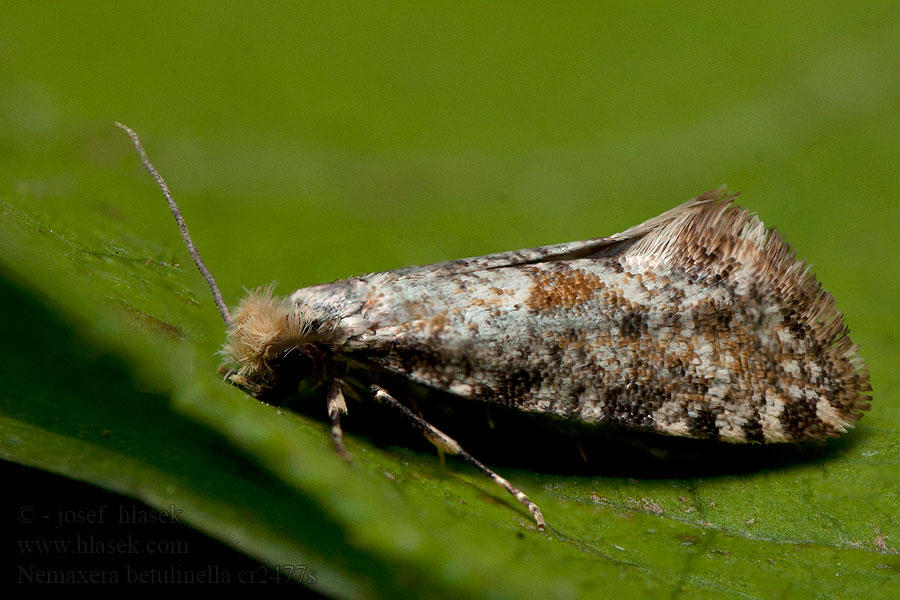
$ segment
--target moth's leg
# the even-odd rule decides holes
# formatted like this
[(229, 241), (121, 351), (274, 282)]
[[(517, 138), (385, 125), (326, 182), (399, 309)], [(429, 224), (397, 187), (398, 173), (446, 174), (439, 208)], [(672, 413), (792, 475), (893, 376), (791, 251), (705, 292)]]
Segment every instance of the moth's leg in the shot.
[(343, 444), (342, 430), (340, 424), (340, 415), (348, 413), (346, 403), (341, 389), (343, 381), (337, 378), (331, 382), (327, 395), (327, 409), (329, 417), (331, 421), (331, 435), (335, 450), (344, 460), (349, 462), (353, 459), (346, 451)]
[(529, 510), (535, 520), (539, 530), (544, 530), (545, 522), (540, 510), (525, 494), (512, 485), (508, 481), (491, 470), (469, 454), (454, 440), (411, 411), (405, 406), (391, 396), (383, 389), (378, 386), (373, 385), (370, 389), (375, 400), (400, 412), (414, 428), (418, 430), (433, 444), (442, 452), (453, 455), (458, 455), (489, 477), (496, 483), (511, 494)]
[(578, 440), (575, 440), (576, 447), (585, 463), (589, 462), (588, 457), (583, 448), (581, 444)]

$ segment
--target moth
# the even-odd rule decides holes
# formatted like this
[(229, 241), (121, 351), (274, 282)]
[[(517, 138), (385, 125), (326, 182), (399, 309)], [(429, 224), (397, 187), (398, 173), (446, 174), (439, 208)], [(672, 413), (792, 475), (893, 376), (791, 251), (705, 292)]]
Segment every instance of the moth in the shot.
[(259, 399), (295, 392), (303, 381), (323, 388), (335, 450), (346, 458), (340, 418), (348, 412), (344, 393), (361, 391), (397, 412), (443, 453), (460, 456), (505, 489), (529, 510), (539, 530), (546, 526), (541, 511), (524, 493), (470, 455), (455, 441), (373, 382), (387, 374), (474, 403), (505, 407), (551, 421), (608, 426), (735, 443), (773, 443), (821, 440), (843, 434), (869, 409), (870, 375), (833, 299), (775, 231), (770, 230), (723, 189), (707, 192), (629, 229), (609, 236), (357, 276), (297, 290), (286, 298), (277, 298), (268, 287), (247, 294), (232, 318), (213, 279), (193, 245), (167, 185), (149, 161), (135, 132), (117, 123), (126, 132), (167, 199), (197, 266), (207, 279), (228, 329), (221, 374), (231, 383)]

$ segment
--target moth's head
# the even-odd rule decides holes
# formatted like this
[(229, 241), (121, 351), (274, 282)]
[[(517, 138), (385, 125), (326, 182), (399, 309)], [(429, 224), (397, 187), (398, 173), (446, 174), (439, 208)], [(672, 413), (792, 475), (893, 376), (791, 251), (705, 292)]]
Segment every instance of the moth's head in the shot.
[(240, 304), (227, 333), (227, 340), (222, 350), (225, 360), (219, 371), (230, 382), (256, 398), (266, 398), (276, 395), (286, 396), (296, 392), (298, 384), (305, 379), (319, 377), (322, 354), (319, 344), (327, 340), (329, 331), (333, 331), (333, 324), (324, 321), (311, 310), (273, 295), (272, 285), (249, 292)]

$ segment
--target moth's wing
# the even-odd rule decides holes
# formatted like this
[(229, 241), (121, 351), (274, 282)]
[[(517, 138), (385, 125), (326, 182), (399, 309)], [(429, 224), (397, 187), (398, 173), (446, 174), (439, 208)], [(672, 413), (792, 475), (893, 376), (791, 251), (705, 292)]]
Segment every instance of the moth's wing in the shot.
[(819, 439), (843, 433), (868, 407), (868, 372), (832, 300), (784, 242), (745, 209), (732, 205), (723, 194), (694, 200), (626, 232), (600, 240), (459, 261), (411, 271), (386, 272), (354, 280), (361, 296), (353, 333), (342, 351), (353, 360), (462, 397), (588, 423), (608, 423), (690, 437), (711, 437), (735, 442)]
[(605, 237), (598, 237), (580, 241), (564, 243), (448, 261), (427, 265), (402, 268), (389, 272), (402, 277), (438, 277), (497, 268), (562, 260), (569, 260), (583, 258), (599, 258), (620, 254), (632, 244), (653, 230), (694, 211), (697, 207), (718, 202), (733, 200), (739, 194), (730, 194), (723, 188), (711, 190), (625, 231)]

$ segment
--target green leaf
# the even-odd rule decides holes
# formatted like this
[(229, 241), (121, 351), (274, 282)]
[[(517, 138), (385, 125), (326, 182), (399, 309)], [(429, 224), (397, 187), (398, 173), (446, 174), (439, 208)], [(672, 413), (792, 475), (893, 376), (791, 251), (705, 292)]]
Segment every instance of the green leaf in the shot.
[[(589, 15), (474, 7), (472, 14), (318, 8), (290, 15), (264, 4), (224, 14), (198, 5), (145, 12), (137, 5), (85, 17), (80, 8), (12, 6), (0, 28), (8, 55), (0, 98), (0, 297), (5, 345), (0, 366), (0, 456), (139, 498), (157, 509), (176, 503), (190, 525), (272, 566), (305, 563), (318, 573), (313, 589), (332, 596), (653, 597), (686, 593), (693, 597), (885, 597), (900, 593), (900, 458), (897, 296), (900, 126), (895, 116), (900, 101), (897, 8), (791, 6), (776, 19), (765, 9), (680, 5), (648, 14), (620, 6)], [(223, 326), (160, 198), (114, 119), (135, 127), (180, 201), (198, 246), (233, 304), (243, 288), (280, 280), (282, 292), (356, 273), (614, 233), (725, 181), (794, 245), (837, 299), (872, 371), (873, 407), (851, 434), (817, 448), (740, 448), (661, 442), (666, 458), (644, 459), (644, 439), (614, 438), (597, 461), (586, 465), (498, 460), (493, 466), (543, 508), (549, 530), (537, 533), (524, 509), (475, 470), (415, 446), (382, 446), (373, 433), (347, 436), (352, 466), (334, 456), (326, 423), (256, 402), (221, 382), (214, 369)], [(245, 52), (242, 35), (260, 42)]]

